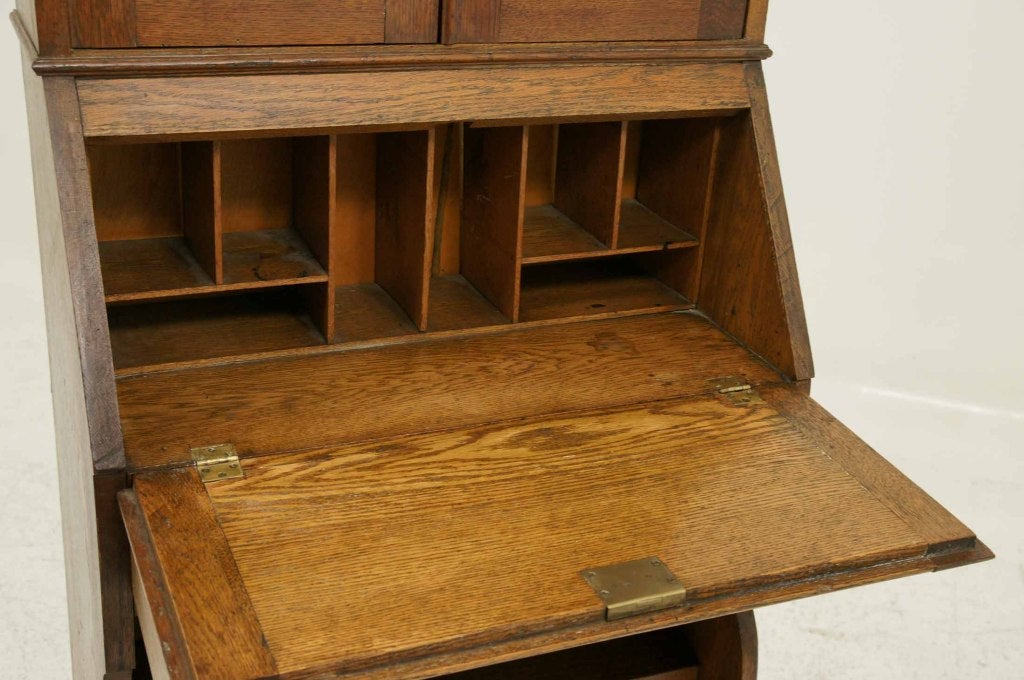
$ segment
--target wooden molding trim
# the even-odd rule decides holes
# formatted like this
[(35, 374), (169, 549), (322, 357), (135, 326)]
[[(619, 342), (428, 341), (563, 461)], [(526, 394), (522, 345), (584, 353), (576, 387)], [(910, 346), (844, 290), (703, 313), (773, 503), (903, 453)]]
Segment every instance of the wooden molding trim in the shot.
[(35, 61), (34, 68), (41, 75), (63, 74), (81, 76), (126, 77), (144, 76), (346, 72), (397, 68), (422, 70), (443, 67), (466, 67), (484, 65), (547, 63), (551, 64), (628, 62), (645, 63), (700, 61), (733, 62), (767, 59), (772, 51), (760, 42), (744, 40), (714, 41), (478, 45), (410, 45), (246, 48), (93, 50), (76, 50), (65, 56), (44, 55)]

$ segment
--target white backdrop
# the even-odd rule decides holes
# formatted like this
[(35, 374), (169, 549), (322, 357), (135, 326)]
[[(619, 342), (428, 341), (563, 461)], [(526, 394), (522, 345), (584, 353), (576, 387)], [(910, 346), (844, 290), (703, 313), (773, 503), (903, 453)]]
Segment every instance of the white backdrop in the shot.
[[(1024, 250), (1024, 102), (1015, 47), (1024, 21), (1024, 3), (1004, 0), (945, 2), (927, 0), (836, 2), (773, 0), (767, 40), (777, 54), (765, 65), (817, 369), (814, 396), (977, 531), (999, 556), (994, 562), (760, 610), (762, 679), (1024, 679), (1024, 462), (1024, 305), (1019, 273)], [(19, 54), (11, 29), (0, 30), (0, 175), (5, 223), (0, 232), (0, 479), (0, 669), (11, 679), (67, 678), (70, 666), (45, 341)]]

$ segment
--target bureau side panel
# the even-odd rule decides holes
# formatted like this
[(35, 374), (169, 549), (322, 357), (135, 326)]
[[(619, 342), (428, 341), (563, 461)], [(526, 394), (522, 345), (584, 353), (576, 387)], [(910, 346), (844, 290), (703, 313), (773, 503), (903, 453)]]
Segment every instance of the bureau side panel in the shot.
[[(79, 253), (72, 253), (78, 239), (66, 231), (91, 220), (91, 210), (78, 221), (71, 207), (82, 200), (73, 196), (85, 178), (72, 176), (86, 173), (73, 80), (61, 78), (45, 82), (31, 72), (32, 54), (23, 54), (39, 233), (54, 412), (74, 677), (91, 679), (131, 669), (134, 664), (132, 610), (116, 558), (122, 532), (118, 526), (99, 526), (97, 514), (106, 514), (107, 503), (123, 482), (123, 475), (115, 471), (125, 465), (116, 408), (109, 410), (109, 402), (95, 401), (98, 392), (113, 389), (112, 368), (105, 386), (90, 381), (104, 381), (104, 370), (95, 371), (96, 356), (88, 357), (81, 338), (100, 328), (106, 337), (105, 314), (97, 319), (81, 315), (82, 289), (92, 278), (83, 277)], [(94, 476), (97, 466), (106, 466), (112, 471)], [(102, 302), (102, 291), (95, 290)]]

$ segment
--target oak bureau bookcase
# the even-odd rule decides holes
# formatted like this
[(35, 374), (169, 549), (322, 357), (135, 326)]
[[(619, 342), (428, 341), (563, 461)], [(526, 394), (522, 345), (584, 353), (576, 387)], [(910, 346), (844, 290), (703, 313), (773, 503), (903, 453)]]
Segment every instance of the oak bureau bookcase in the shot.
[(754, 607), (992, 557), (975, 535), (809, 398), (812, 364), (762, 72), (767, 0), (20, 0), (13, 18), (24, 52), (57, 429), (76, 678), (551, 678), (751, 680), (757, 673)]

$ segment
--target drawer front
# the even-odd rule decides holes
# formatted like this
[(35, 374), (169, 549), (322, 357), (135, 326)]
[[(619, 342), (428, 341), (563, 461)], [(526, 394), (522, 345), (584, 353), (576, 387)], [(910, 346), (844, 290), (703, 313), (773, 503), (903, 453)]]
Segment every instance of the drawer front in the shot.
[(86, 48), (137, 47), (253, 46), (408, 43), (437, 42), (439, 0), (235, 0), (71, 0), (75, 46)]
[(446, 4), (444, 34), (447, 43), (496, 43), (736, 39), (743, 37), (748, 0), (667, 0), (660, 2), (645, 0), (456, 0)]

